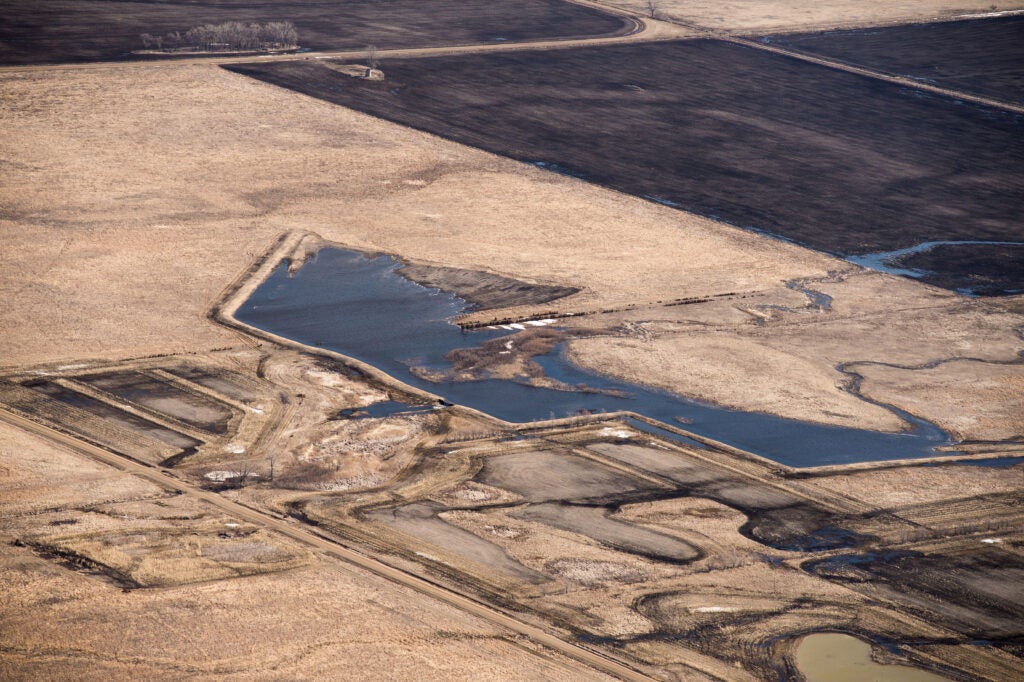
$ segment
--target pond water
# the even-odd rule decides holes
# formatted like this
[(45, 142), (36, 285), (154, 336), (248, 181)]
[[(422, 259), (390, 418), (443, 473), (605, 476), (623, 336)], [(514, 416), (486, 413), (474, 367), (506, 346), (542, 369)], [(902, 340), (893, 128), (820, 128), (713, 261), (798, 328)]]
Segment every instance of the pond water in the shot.
[(592, 412), (630, 410), (668, 424), (686, 423), (684, 429), (795, 467), (935, 456), (934, 447), (950, 443), (949, 436), (932, 424), (902, 412), (898, 413), (914, 427), (910, 433), (893, 434), (826, 426), (715, 407), (584, 371), (569, 362), (561, 348), (535, 359), (550, 376), (565, 383), (626, 392), (628, 397), (538, 388), (508, 380), (433, 383), (410, 373), (410, 366), (447, 367), (446, 353), (455, 348), (472, 347), (510, 332), (499, 330), (465, 331), (448, 321), (471, 307), (459, 297), (415, 284), (395, 272), (400, 263), (387, 255), (373, 258), (343, 249), (325, 249), (290, 276), (287, 263), (282, 263), (239, 309), (234, 316), (242, 322), (302, 343), (332, 350), (371, 364), (404, 382), (444, 397), (449, 402), (465, 405), (515, 423)]
[(861, 639), (841, 633), (816, 633), (804, 637), (796, 648), (796, 665), (808, 682), (947, 682), (948, 678), (921, 669), (900, 665), (881, 665), (871, 660), (871, 645)]

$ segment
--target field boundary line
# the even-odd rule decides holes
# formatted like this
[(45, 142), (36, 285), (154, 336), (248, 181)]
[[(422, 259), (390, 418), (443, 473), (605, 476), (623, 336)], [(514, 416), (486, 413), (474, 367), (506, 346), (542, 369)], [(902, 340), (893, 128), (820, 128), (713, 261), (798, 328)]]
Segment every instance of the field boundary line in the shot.
[(845, 72), (935, 94), (940, 96), (969, 102), (1016, 113), (1024, 114), (1024, 106), (1014, 104), (928, 84), (907, 77), (897, 76), (823, 57), (766, 44), (755, 40), (732, 36), (717, 36), (719, 40), (783, 56)]

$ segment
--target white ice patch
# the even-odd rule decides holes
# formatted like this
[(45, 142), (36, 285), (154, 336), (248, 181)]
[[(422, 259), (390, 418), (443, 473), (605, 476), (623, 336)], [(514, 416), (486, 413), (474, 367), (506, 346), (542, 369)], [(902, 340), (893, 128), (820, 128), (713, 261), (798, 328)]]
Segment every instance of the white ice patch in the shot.
[(440, 561), (435, 557), (426, 553), (417, 551), (415, 554), (420, 557), (431, 561)]
[(981, 542), (987, 544), (997, 544), (1002, 542), (1003, 541), (999, 538), (985, 538), (981, 540)]
[(505, 349), (507, 350), (511, 350), (514, 344), (513, 340), (509, 339), (511, 340), (506, 341), (504, 345)]
[(519, 330), (524, 330), (527, 328), (522, 324), (517, 323), (513, 323), (509, 325), (512, 329)]
[(241, 473), (232, 471), (220, 470), (215, 471), (211, 471), (205, 474), (204, 477), (209, 480), (217, 482), (222, 482), (240, 477)]
[(601, 430), (600, 435), (607, 437), (614, 437), (622, 439), (630, 438), (633, 434), (629, 431), (621, 429), (615, 429), (611, 427), (606, 427)]
[(711, 613), (734, 612), (737, 610), (733, 607), (713, 606), (706, 606), (704, 607), (698, 607), (691, 609), (691, 612), (698, 613)]
[(229, 444), (226, 449), (233, 454), (242, 454), (246, 451), (244, 447), (236, 444)]

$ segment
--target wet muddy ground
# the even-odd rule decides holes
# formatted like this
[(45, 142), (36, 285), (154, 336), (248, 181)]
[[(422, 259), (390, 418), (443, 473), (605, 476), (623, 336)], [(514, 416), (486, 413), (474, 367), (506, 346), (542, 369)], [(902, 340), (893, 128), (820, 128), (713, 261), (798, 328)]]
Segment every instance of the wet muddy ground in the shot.
[(980, 537), (971, 551), (898, 551), (845, 554), (804, 564), (805, 569), (817, 575), (872, 594), (897, 601), (903, 608), (927, 618), (934, 618), (970, 638), (995, 642), (1018, 648), (1024, 638), (1024, 558), (1020, 555), (1020, 541), (983, 543)]
[[(381, 506), (365, 513), (365, 518), (411, 535), (441, 551), (454, 552), (502, 574), (523, 578), (526, 569), (500, 550), (499, 546), (446, 521), (444, 515), (452, 510), (500, 509), (514, 518), (577, 534), (614, 550), (668, 564), (687, 564), (702, 558), (705, 554), (691, 543), (633, 522), (619, 513), (624, 505), (677, 498), (698, 498), (715, 501), (742, 512), (748, 518), (739, 531), (764, 546), (785, 551), (806, 552), (825, 551), (860, 545), (868, 539), (842, 527), (844, 520), (794, 494), (761, 480), (673, 451), (648, 445), (596, 442), (577, 452), (555, 446), (540, 446), (482, 458), (468, 487), (447, 496), (448, 504), (441, 504), (436, 494), (430, 501)], [(601, 458), (626, 466), (614, 468), (602, 463)], [(531, 570), (530, 582), (537, 582), (538, 574)]]
[(35, 382), (26, 386), (60, 403), (82, 410), (134, 432), (156, 439), (182, 450), (187, 450), (198, 446), (202, 442), (195, 439), (152, 422), (94, 398), (50, 382)]
[(1006, 102), (1024, 103), (1024, 15), (980, 20), (919, 24), (875, 28), (768, 36), (760, 40), (766, 43), (821, 56), (888, 74), (911, 77), (926, 83)]
[(598, 35), (625, 32), (632, 24), (612, 15), (559, 0), (512, 0), (498, 3), (479, 0), (355, 0), (324, 2), (317, 0), (279, 1), (255, 4), (241, 0), (196, 3), (177, 0), (167, 2), (92, 0), (9, 0), (0, 5), (0, 64), (19, 64), (114, 60), (129, 57), (131, 51), (144, 49), (139, 34), (162, 35), (210, 23), (292, 21), (296, 26), (301, 46), (312, 50), (381, 48), (406, 48)]
[[(386, 61), (384, 81), (370, 82), (346, 76), (317, 63), (236, 64), (231, 70), (454, 140), (666, 204), (841, 255), (883, 252), (936, 240), (1016, 240), (1024, 224), (1024, 123), (1012, 113), (965, 103), (734, 44), (709, 39), (562, 50)], [(1001, 276), (998, 262), (970, 275)], [(958, 278), (937, 264), (936, 277), (955, 284)]]
[(225, 434), (233, 411), (225, 405), (207, 397), (192, 393), (150, 376), (136, 372), (118, 373), (107, 373), (83, 376), (78, 380), (130, 403), (135, 403), (170, 416), (196, 428), (216, 434)]

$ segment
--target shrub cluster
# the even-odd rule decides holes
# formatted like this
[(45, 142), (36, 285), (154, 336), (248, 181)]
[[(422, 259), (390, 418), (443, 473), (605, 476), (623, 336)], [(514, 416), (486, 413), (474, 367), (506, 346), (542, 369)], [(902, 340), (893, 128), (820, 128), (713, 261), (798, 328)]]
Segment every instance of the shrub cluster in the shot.
[(293, 23), (287, 22), (271, 22), (264, 24), (237, 22), (228, 22), (220, 24), (208, 24), (191, 28), (183, 34), (179, 32), (168, 33), (164, 36), (155, 36), (145, 32), (140, 36), (145, 48), (158, 50), (215, 52), (220, 51), (254, 51), (292, 49), (298, 46), (298, 35)]

